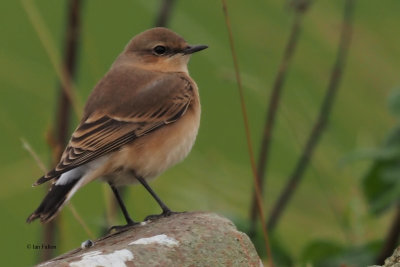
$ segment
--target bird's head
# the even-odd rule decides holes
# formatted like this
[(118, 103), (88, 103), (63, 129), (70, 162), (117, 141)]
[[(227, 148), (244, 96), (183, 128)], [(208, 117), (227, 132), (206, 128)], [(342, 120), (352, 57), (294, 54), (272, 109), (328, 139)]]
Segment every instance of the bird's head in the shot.
[(207, 48), (209, 46), (203, 45), (189, 45), (181, 36), (166, 28), (158, 27), (143, 32), (137, 35), (129, 42), (120, 58), (124, 60), (128, 60), (129, 64), (133, 64), (137, 67), (149, 70), (165, 72), (187, 72), (187, 64), (191, 56), (189, 55)]

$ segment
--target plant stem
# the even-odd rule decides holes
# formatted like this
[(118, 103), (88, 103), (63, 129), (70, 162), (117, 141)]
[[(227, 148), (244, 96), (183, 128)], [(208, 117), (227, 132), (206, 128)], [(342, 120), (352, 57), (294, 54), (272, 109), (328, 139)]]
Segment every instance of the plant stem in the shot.
[(256, 194), (256, 199), (258, 211), (260, 215), (259, 218), (261, 222), (266, 250), (268, 257), (269, 266), (272, 267), (274, 266), (272, 255), (269, 242), (269, 238), (265, 223), (264, 211), (262, 199), (261, 195), (261, 191), (258, 185), (257, 173), (250, 132), (247, 111), (244, 98), (244, 94), (241, 80), (238, 62), (234, 44), (232, 31), (227, 6), (226, 0), (222, 0), (222, 5), (229, 37), (229, 42), (234, 65), (236, 80), (237, 81), (241, 107), (243, 118), (247, 144), (248, 152), (250, 160), (253, 179), (253, 183), (255, 188)]
[(168, 25), (171, 15), (171, 13), (175, 0), (164, 0), (161, 5), (160, 8), (158, 15), (156, 19), (155, 26), (158, 27), (165, 27)]
[[(81, 0), (69, 0), (68, 16), (68, 20), (65, 39), (64, 67), (65, 73), (65, 80), (61, 83), (59, 91), (59, 96), (57, 108), (56, 122), (55, 145), (53, 148), (53, 165), (57, 164), (62, 154), (62, 150), (65, 146), (68, 140), (71, 105), (71, 100), (67, 93), (71, 91), (71, 79), (75, 74), (78, 43), (80, 32), (80, 24)], [(55, 231), (57, 220), (54, 220), (45, 225), (42, 239), (44, 244), (55, 244)], [(54, 250), (46, 249), (48, 250), (42, 250), (41, 260), (46, 260), (52, 258)], [(64, 86), (69, 87), (69, 89), (63, 88)]]
[(339, 46), (337, 56), (335, 61), (326, 93), (322, 104), (319, 113), (317, 120), (314, 125), (301, 155), (293, 172), (273, 208), (267, 226), (269, 230), (273, 230), (277, 223), (281, 215), (286, 208), (289, 201), (298, 187), (299, 182), (300, 182), (321, 136), (326, 127), (339, 85), (345, 65), (345, 63), (350, 44), (352, 33), (352, 19), (354, 11), (354, 0), (346, 0), (345, 4), (343, 21)]
[[(275, 120), (280, 101), (281, 92), (285, 81), (288, 69), (293, 57), (295, 49), (296, 49), (301, 29), (301, 24), (303, 15), (308, 8), (308, 4), (306, 7), (294, 6), (295, 15), (292, 26), (290, 35), (276, 76), (274, 81), (273, 88), (271, 93), (265, 120), (257, 168), (258, 178), (258, 185), (261, 191), (263, 195), (266, 176), (266, 172), (268, 164), (270, 147)], [(257, 203), (255, 190), (254, 189), (250, 209), (250, 225), (248, 233), (250, 237), (254, 236), (256, 231)]]

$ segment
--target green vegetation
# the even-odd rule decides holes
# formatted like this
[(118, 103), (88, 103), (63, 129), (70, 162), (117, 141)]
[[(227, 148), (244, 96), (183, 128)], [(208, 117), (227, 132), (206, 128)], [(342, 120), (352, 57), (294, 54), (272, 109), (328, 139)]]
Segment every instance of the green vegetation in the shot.
[[(325, 260), (324, 252), (333, 258), (347, 248), (367, 248), (376, 251), (375, 241), (382, 240), (387, 231), (392, 215), (390, 211), (378, 216), (370, 212), (363, 194), (364, 174), (370, 170), (370, 161), (351, 161), (340, 165), (342, 160), (357, 151), (377, 147), (384, 141), (386, 134), (397, 122), (386, 107), (386, 100), (392, 89), (400, 84), (400, 37), (398, 33), (400, 2), (395, 0), (383, 1), (356, 1), (353, 39), (344, 75), (330, 121), (303, 181), (274, 233), (280, 255), (289, 254), (293, 263), (300, 264), (310, 258)], [(192, 43), (209, 45), (209, 49), (193, 56), (189, 69), (200, 88), (202, 104), (202, 122), (197, 142), (190, 156), (181, 164), (168, 171), (152, 183), (155, 191), (175, 210), (203, 210), (216, 212), (230, 218), (245, 230), (252, 189), (252, 180), (231, 56), (220, 1), (176, 1), (169, 26)], [(30, 244), (41, 244), (41, 225), (37, 222), (27, 225), (25, 219), (39, 203), (45, 192), (45, 186), (32, 189), (31, 184), (43, 173), (26, 150), (22, 148), (20, 138), (26, 139), (44, 162), (48, 163), (51, 156), (46, 137), (54, 122), (58, 85), (56, 73), (20, 1), (3, 1), (0, 5), (0, 125), (0, 170), (1, 176), (0, 197), (2, 240), (0, 247), (5, 265), (26, 266), (36, 263), (40, 251), (26, 248)], [(284, 90), (275, 130), (265, 191), (265, 205), (268, 211), (296, 162), (315, 118), (327, 84), (337, 48), (344, 1), (319, 1), (314, 2), (304, 19), (304, 26)], [(233, 32), (248, 106), (253, 143), (257, 154), (268, 96), (284, 49), (293, 16), (281, 1), (235, 1), (228, 1)], [(131, 37), (153, 25), (160, 1), (125, 1), (85, 1), (82, 21), (83, 25), (76, 87), (82, 104), (95, 84), (103, 75)], [(96, 236), (100, 236), (100, 229), (105, 226), (105, 196), (110, 190), (95, 181), (78, 192), (72, 200), (74, 206)], [(34, 2), (43, 17), (57, 48), (62, 52), (65, 27), (66, 4), (59, 1), (43, 0)], [(63, 209), (58, 231), (57, 254), (73, 249), (89, 238), (67, 207)], [(159, 211), (156, 204), (140, 186), (133, 186), (126, 192), (128, 207), (136, 221)], [(349, 261), (355, 264), (371, 263), (371, 256), (354, 253)], [(376, 211), (386, 208), (392, 199), (381, 199)], [(392, 191), (398, 195), (398, 183)]]

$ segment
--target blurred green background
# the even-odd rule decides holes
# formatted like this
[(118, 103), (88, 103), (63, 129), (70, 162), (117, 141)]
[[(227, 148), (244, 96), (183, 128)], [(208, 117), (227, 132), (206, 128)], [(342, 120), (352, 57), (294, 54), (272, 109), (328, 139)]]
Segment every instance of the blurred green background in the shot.
[[(399, 18), (400, 2), (396, 0), (381, 1), (357, 1), (354, 19), (354, 32), (346, 68), (328, 127), (318, 147), (301, 185), (283, 216), (274, 234), (280, 246), (290, 257), (293, 265), (301, 266), (304, 262), (304, 251), (314, 240), (328, 240), (341, 246), (358, 246), (383, 238), (390, 224), (392, 211), (378, 217), (369, 213), (360, 183), (371, 162), (345, 160), (356, 151), (376, 147), (382, 143), (387, 133), (396, 123), (396, 119), (388, 112), (386, 100), (393, 88), (400, 84), (400, 51)], [(189, 68), (200, 89), (202, 105), (202, 121), (197, 141), (190, 155), (184, 162), (169, 170), (150, 184), (173, 210), (201, 210), (215, 212), (228, 217), (241, 227), (246, 228), (252, 189), (252, 180), (237, 89), (226, 29), (220, 1), (182, 1), (176, 0), (168, 27), (184, 37), (189, 43), (209, 45), (209, 49), (193, 56)], [(41, 244), (41, 223), (25, 224), (25, 218), (37, 207), (45, 192), (45, 186), (32, 188), (31, 184), (43, 174), (27, 151), (23, 149), (20, 139), (25, 138), (46, 164), (50, 162), (51, 154), (45, 136), (54, 123), (59, 83), (54, 69), (20, 1), (0, 1), (0, 171), (1, 243), (2, 265), (25, 266), (37, 263), (40, 251), (26, 248), (28, 244)], [(304, 18), (304, 26), (284, 90), (275, 128), (264, 201), (268, 212), (294, 166), (312, 126), (326, 88), (336, 53), (342, 19), (344, 1), (315, 0)], [(253, 142), (257, 155), (266, 107), (270, 92), (291, 26), (293, 14), (281, 0), (252, 1), (227, 1), (244, 86)], [(153, 26), (161, 1), (147, 0), (121, 1), (84, 1), (82, 16), (82, 31), (76, 85), (78, 98), (84, 103), (93, 86), (104, 74), (132, 36)], [(95, 181), (79, 191), (72, 200), (74, 206), (96, 236), (100, 236), (100, 229), (105, 226), (104, 210), (109, 189)], [(67, 1), (37, 0), (32, 2), (38, 9), (61, 57), (63, 51)], [(68, 208), (63, 208), (58, 228), (57, 255), (77, 247), (89, 237), (76, 220)], [(146, 215), (160, 212), (157, 205), (141, 187), (135, 186), (127, 190), (127, 205), (135, 220), (142, 220)], [(78, 120), (74, 115), (71, 131)]]

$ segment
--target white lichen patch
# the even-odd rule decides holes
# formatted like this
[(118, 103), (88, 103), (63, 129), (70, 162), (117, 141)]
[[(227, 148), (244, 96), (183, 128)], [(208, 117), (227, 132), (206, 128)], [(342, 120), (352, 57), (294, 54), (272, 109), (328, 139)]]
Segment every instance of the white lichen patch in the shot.
[(126, 249), (117, 250), (112, 253), (107, 254), (103, 254), (99, 251), (95, 251), (89, 252), (82, 254), (81, 260), (69, 263), (69, 266), (74, 267), (87, 267), (94, 266), (117, 267), (126, 267), (125, 262), (134, 259), (133, 253)]
[(128, 244), (131, 245), (141, 245), (158, 244), (168, 246), (175, 246), (179, 245), (179, 241), (166, 235), (164, 234), (160, 234), (162, 235), (157, 235), (152, 237), (144, 238), (139, 239)]

